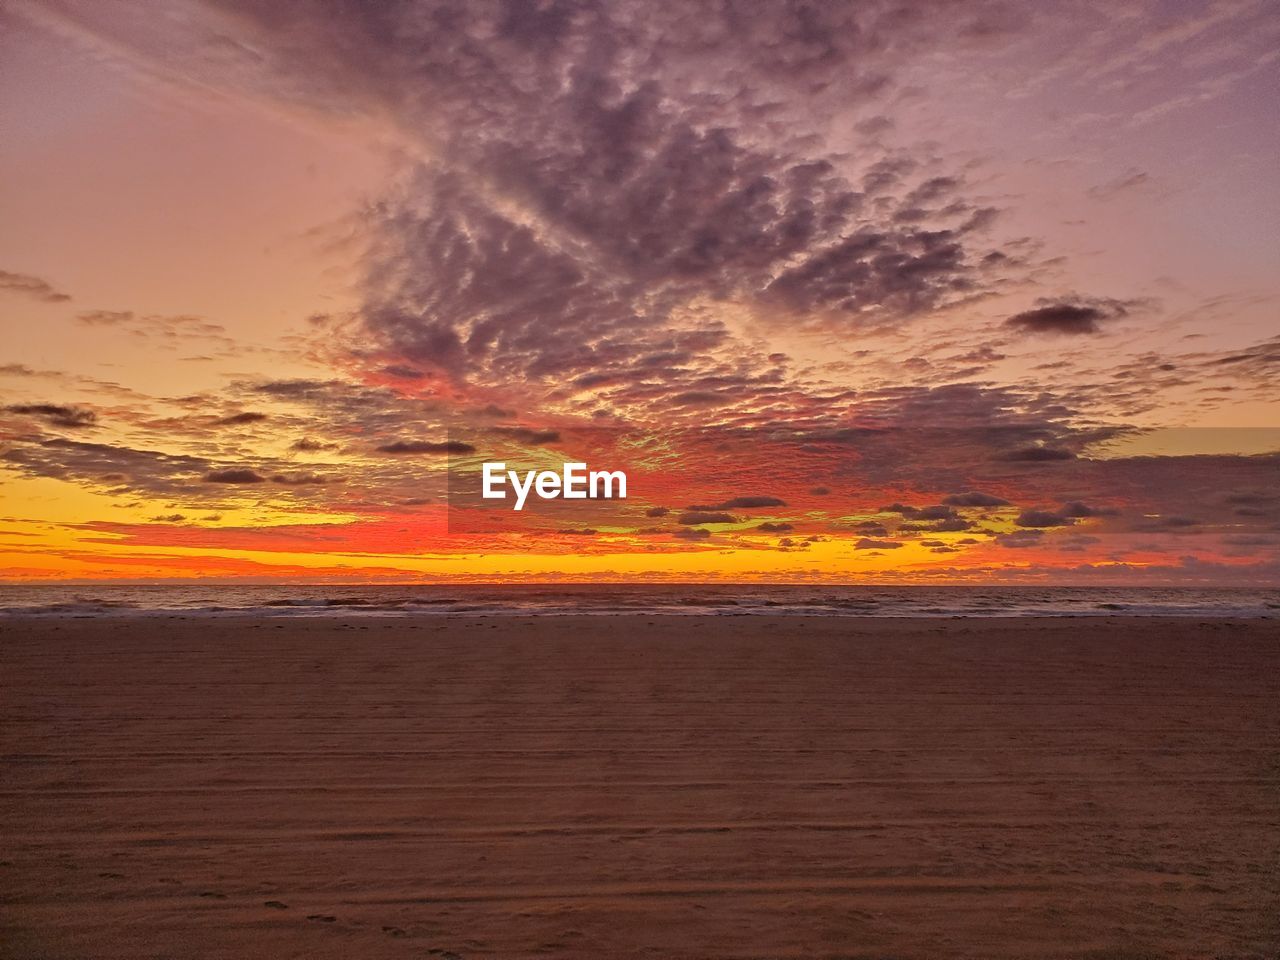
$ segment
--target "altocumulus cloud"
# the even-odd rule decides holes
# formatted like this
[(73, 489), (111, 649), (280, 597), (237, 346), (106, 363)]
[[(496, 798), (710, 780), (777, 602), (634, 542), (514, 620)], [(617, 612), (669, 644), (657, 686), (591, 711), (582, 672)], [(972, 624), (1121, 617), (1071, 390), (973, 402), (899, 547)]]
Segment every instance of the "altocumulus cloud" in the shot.
[[(334, 114), (373, 116), (421, 148), (418, 169), (367, 212), (369, 250), (359, 318), (365, 342), (383, 345), (382, 374), (410, 383), (434, 375), (487, 385), (634, 382), (646, 357), (683, 357), (660, 369), (665, 388), (642, 399), (655, 404), (682, 395), (690, 408), (751, 397), (697, 385), (713, 366), (707, 355), (733, 341), (729, 329), (696, 308), (709, 300), (734, 301), (766, 322), (779, 315), (848, 330), (906, 319), (984, 291), (992, 210), (971, 196), (961, 172), (940, 170), (940, 157), (900, 155), (879, 143), (871, 126), (857, 156), (825, 143), (815, 132), (854, 106), (869, 107), (892, 95), (916, 56), (982, 42), (1014, 27), (1006, 5), (991, 0), (959, 6), (939, 0), (754, 5), (749, 14), (716, 0), (479, 5), (461, 0), (365, 5), (319, 0), (280, 4), (244, 0), (207, 6), (218, 15), (216, 37), (202, 36), (200, 18), (140, 24), (142, 13), (109, 17), (87, 4), (75, 9), (81, 22), (180, 77)], [(218, 57), (189, 56), (193, 47), (217, 40)]]

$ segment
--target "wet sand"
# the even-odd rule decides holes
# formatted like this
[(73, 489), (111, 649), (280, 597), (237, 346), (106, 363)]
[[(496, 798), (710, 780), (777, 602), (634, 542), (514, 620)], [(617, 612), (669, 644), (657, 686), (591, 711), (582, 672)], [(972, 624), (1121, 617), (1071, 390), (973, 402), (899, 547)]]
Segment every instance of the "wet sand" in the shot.
[(1280, 626), (1273, 622), (1112, 619), (906, 621), (631, 616), (586, 618), (409, 619), (73, 619), (0, 621), (0, 957), (89, 960), (288, 958), (1022, 958), (1275, 957), (1280, 954)]

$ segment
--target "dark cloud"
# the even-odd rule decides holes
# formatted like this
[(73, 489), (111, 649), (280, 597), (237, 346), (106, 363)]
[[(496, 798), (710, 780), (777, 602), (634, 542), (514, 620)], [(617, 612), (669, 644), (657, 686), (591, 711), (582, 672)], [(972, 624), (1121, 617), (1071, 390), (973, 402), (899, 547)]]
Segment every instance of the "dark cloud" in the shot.
[(473, 445), (460, 441), (435, 441), (401, 440), (378, 446), (377, 451), (385, 453), (400, 455), (405, 454), (467, 454), (474, 453), (476, 449)]
[(0, 291), (29, 297), (41, 302), (52, 303), (66, 302), (72, 299), (69, 295), (58, 290), (47, 281), (36, 276), (0, 270)]
[(224, 484), (254, 484), (263, 482), (267, 479), (250, 469), (236, 468), (220, 470), (208, 472), (204, 478), (205, 482)]
[(281, 473), (271, 476), (271, 482), (278, 484), (292, 486), (324, 485), (333, 482), (331, 478), (310, 472), (297, 472), (293, 473)]
[(923, 520), (946, 520), (956, 517), (955, 511), (951, 506), (945, 505), (934, 505), (915, 509), (912, 515), (914, 519)]
[(677, 530), (670, 535), (675, 538), (691, 540), (702, 540), (707, 539), (711, 536), (711, 532), (705, 529), (696, 527), (691, 527)]
[(304, 437), (292, 443), (290, 449), (303, 452), (314, 452), (335, 449), (339, 444)]
[(711, 512), (700, 510), (691, 510), (681, 514), (678, 518), (679, 523), (688, 526), (694, 526), (704, 524), (725, 524), (734, 523), (738, 520), (728, 513), (718, 512)]
[(1005, 325), (1025, 332), (1073, 335), (1101, 333), (1101, 323), (1127, 316), (1135, 303), (1103, 298), (1072, 298), (1058, 301), (1040, 300), (1035, 308), (1014, 315), (1008, 318)]
[(47, 477), (94, 485), (126, 483), (130, 487), (162, 495), (185, 493), (190, 482), (199, 478), (209, 467), (208, 461), (202, 458), (102, 443), (91, 443), (60, 438), (51, 438), (11, 448), (0, 455), (6, 463), (30, 476)]
[(779, 498), (771, 496), (739, 496), (711, 506), (691, 506), (689, 510), (707, 510), (711, 511), (786, 506), (785, 502)]
[(96, 425), (97, 417), (94, 411), (79, 406), (69, 405), (41, 403), (12, 405), (5, 408), (7, 412), (34, 417), (43, 420), (52, 425), (67, 428), (89, 428)]
[(858, 550), (879, 549), (897, 549), (905, 546), (902, 542), (893, 540), (877, 539), (864, 537), (858, 540), (855, 544), (854, 549)]
[(558, 442), (562, 439), (559, 431), (550, 429), (540, 430), (522, 427), (493, 427), (490, 432), (496, 435), (511, 439), (520, 443), (532, 445), (539, 445)]
[(917, 507), (896, 502), (895, 503), (883, 506), (878, 509), (882, 513), (898, 513), (904, 516), (914, 516), (918, 511)]
[(243, 425), (253, 423), (261, 422), (270, 418), (267, 414), (258, 412), (246, 411), (227, 416), (222, 418), (216, 422), (220, 425)]
[(257, 393), (277, 398), (298, 400), (327, 399), (335, 389), (341, 389), (348, 386), (341, 381), (305, 379), (273, 380), (251, 384), (248, 388)]
[(784, 522), (763, 522), (757, 526), (757, 530), (765, 532), (788, 532), (794, 529), (792, 524)]
[(1080, 501), (1072, 501), (1065, 504), (1060, 512), (1063, 516), (1071, 518), (1087, 518), (1102, 515), (1110, 511), (1103, 511), (1090, 506)]
[(650, 508), (645, 511), (645, 516), (652, 518), (658, 518), (666, 516), (671, 512), (669, 508), (659, 506)]
[(1066, 526), (1075, 523), (1075, 519), (1062, 513), (1044, 510), (1030, 509), (1021, 512), (1015, 520), (1016, 526), (1028, 528), (1042, 528)]
[(422, 371), (415, 368), (394, 364), (383, 367), (381, 372), (387, 375), (398, 379), (413, 380), (421, 380), (425, 375)]
[(875, 317), (910, 317), (937, 307), (951, 299), (974, 292), (977, 287), (976, 273), (968, 258), (962, 231), (948, 229), (870, 230), (863, 229), (778, 275), (764, 291), (765, 298), (802, 314), (815, 311), (838, 311), (863, 324)]
[(1004, 498), (976, 491), (950, 495), (943, 500), (944, 504), (952, 506), (969, 507), (984, 507), (1007, 506), (1010, 502)]
[(1040, 529), (1024, 529), (1005, 534), (999, 534), (993, 539), (1001, 546), (1013, 548), (1025, 548), (1041, 546), (1044, 536), (1044, 531)]

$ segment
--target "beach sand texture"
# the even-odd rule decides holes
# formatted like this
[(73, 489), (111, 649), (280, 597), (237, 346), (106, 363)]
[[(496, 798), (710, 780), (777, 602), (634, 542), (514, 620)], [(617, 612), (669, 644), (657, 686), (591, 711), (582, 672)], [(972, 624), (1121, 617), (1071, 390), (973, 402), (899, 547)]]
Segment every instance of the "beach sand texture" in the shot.
[(1280, 954), (1280, 631), (1275, 622), (1128, 619), (938, 620), (621, 616), (586, 618), (189, 618), (13, 619), (0, 623), (0, 858), (0, 956), (86, 960), (234, 958), (1017, 958), (1274, 957)]

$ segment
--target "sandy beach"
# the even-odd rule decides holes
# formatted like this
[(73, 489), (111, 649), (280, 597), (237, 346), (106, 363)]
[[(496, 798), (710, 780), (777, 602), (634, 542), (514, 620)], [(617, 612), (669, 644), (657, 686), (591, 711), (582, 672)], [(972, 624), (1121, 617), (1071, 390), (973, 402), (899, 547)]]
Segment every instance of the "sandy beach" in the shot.
[(1264, 958), (1280, 952), (1280, 630), (1274, 622), (1129, 619), (925, 620), (641, 616), (580, 618), (203, 618), (9, 619), (0, 624), (0, 823), (0, 954), (26, 960), (149, 960), (153, 958), (969, 958)]

